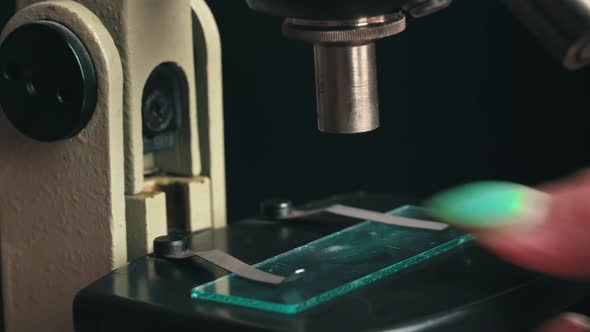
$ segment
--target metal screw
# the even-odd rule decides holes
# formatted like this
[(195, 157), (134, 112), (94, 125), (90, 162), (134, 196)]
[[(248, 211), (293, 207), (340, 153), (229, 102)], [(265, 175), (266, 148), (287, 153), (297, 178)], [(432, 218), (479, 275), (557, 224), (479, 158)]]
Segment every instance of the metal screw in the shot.
[(166, 94), (159, 90), (155, 90), (150, 93), (146, 99), (143, 110), (143, 119), (145, 128), (150, 135), (154, 135), (167, 130), (170, 126), (174, 118), (174, 111), (171, 100)]

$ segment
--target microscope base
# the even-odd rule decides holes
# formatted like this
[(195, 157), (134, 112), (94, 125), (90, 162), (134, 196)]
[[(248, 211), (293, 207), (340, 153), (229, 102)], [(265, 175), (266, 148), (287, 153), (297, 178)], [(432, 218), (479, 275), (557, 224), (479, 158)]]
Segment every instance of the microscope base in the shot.
[[(196, 286), (217, 279), (226, 273), (212, 266), (196, 264), (192, 262), (172, 262), (150, 256), (143, 257), (99, 280), (79, 293), (74, 304), (75, 325), (78, 332), (149, 331), (239, 330), (246, 331), (444, 331), (530, 331), (543, 322), (567, 310), (590, 294), (588, 284), (555, 279), (525, 271), (500, 260), (477, 246), (472, 244), (387, 277), (295, 315), (287, 315), (230, 305), (192, 299), (189, 292)], [(310, 218), (285, 222), (275, 222), (251, 219), (222, 228), (192, 234), (192, 250), (221, 249), (250, 264), (254, 264), (351, 226), (360, 222), (336, 216), (321, 215)], [(389, 196), (356, 194), (343, 196), (309, 205), (309, 207), (338, 203), (374, 210), (385, 211), (404, 205)]]

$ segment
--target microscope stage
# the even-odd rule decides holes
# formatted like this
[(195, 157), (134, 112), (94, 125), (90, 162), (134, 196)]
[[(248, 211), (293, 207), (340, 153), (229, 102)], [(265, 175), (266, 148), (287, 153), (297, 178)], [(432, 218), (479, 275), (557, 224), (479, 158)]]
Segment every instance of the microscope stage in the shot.
[[(496, 258), (470, 241), (459, 241), (439, 254), (392, 271), (363, 284), (299, 310), (297, 304), (305, 303), (306, 292), (294, 286), (313, 288), (311, 295), (318, 295), (326, 289), (338, 289), (348, 279), (343, 275), (347, 270), (365, 275), (367, 271), (380, 271), (383, 266), (371, 258), (390, 259), (393, 252), (368, 243), (359, 245), (365, 249), (350, 249), (358, 254), (377, 251), (390, 254), (355, 260), (353, 255), (343, 262), (330, 261), (330, 257), (338, 259), (339, 255), (329, 255), (324, 267), (318, 262), (310, 267), (329, 271), (320, 277), (309, 272), (309, 280), (296, 278), (292, 285), (282, 285), (273, 292), (270, 285), (253, 284), (244, 280), (228, 282), (235, 276), (224, 277), (227, 273), (209, 264), (197, 261), (175, 262), (149, 256), (138, 259), (99, 280), (79, 293), (74, 304), (75, 324), (77, 332), (152, 331), (221, 331), (225, 330), (258, 331), (527, 331), (582, 300), (590, 291), (585, 284), (549, 278), (520, 269)], [(323, 214), (303, 219), (277, 222), (249, 219), (221, 229), (205, 231), (191, 235), (192, 250), (221, 249), (251, 265), (287, 253), (287, 257), (297, 248), (335, 238), (351, 229), (367, 227), (365, 223), (337, 216)], [(403, 205), (389, 196), (356, 194), (337, 197), (310, 205), (344, 204), (379, 211), (388, 211)], [(230, 304), (191, 298), (191, 289), (208, 283), (212, 283), (199, 289), (218, 296), (219, 302), (231, 302), (231, 295), (248, 295), (252, 298), (278, 297), (286, 302), (274, 308), (261, 308), (246, 302), (241, 305)], [(462, 238), (458, 232), (440, 243), (445, 244)], [(243, 282), (250, 289), (245, 293), (233, 293)], [(300, 261), (284, 267), (289, 271), (302, 265)], [(411, 253), (410, 257), (438, 246), (434, 245)], [(356, 246), (352, 238), (342, 238), (350, 246)], [(409, 246), (413, 239), (401, 240), (403, 246)], [(372, 225), (368, 227), (393, 227), (386, 225)], [(415, 248), (421, 248), (417, 236)], [(399, 262), (409, 257), (399, 256)]]

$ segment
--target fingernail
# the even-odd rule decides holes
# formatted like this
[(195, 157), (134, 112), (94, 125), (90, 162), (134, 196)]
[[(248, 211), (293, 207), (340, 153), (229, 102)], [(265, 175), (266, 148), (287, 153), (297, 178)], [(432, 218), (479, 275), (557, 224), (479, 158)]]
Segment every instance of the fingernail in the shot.
[(585, 331), (590, 331), (590, 319), (587, 317), (580, 314), (574, 313), (566, 313), (560, 318), (567, 321), (579, 328)]
[(539, 329), (536, 331), (541, 332), (586, 332), (590, 331), (590, 322), (588, 318), (582, 315), (575, 313), (566, 313), (555, 319), (545, 324)]
[(435, 195), (424, 204), (431, 214), (441, 220), (460, 227), (478, 229), (501, 228), (512, 225), (537, 223), (543, 219), (548, 203), (549, 195), (522, 185), (506, 182), (477, 182), (453, 188)]

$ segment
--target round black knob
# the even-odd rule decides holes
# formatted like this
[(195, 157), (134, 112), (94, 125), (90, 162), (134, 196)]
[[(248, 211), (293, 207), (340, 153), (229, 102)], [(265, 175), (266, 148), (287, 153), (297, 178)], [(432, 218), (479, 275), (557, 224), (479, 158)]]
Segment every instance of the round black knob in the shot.
[(187, 240), (185, 236), (174, 234), (170, 235), (162, 236), (156, 238), (153, 243), (154, 245), (154, 255), (161, 257), (171, 257), (178, 256), (187, 251), (188, 247)]
[(260, 214), (262, 218), (274, 220), (278, 219), (282, 219), (286, 218), (290, 216), (293, 210), (293, 204), (290, 200), (276, 199), (266, 200), (260, 203)]
[(38, 141), (55, 141), (69, 138), (76, 135), (87, 126), (95, 110), (97, 101), (97, 83), (95, 70), (90, 56), (81, 41), (67, 28), (57, 23), (46, 21), (39, 21), (18, 27), (5, 39), (0, 48), (0, 105), (9, 121), (23, 134)]

